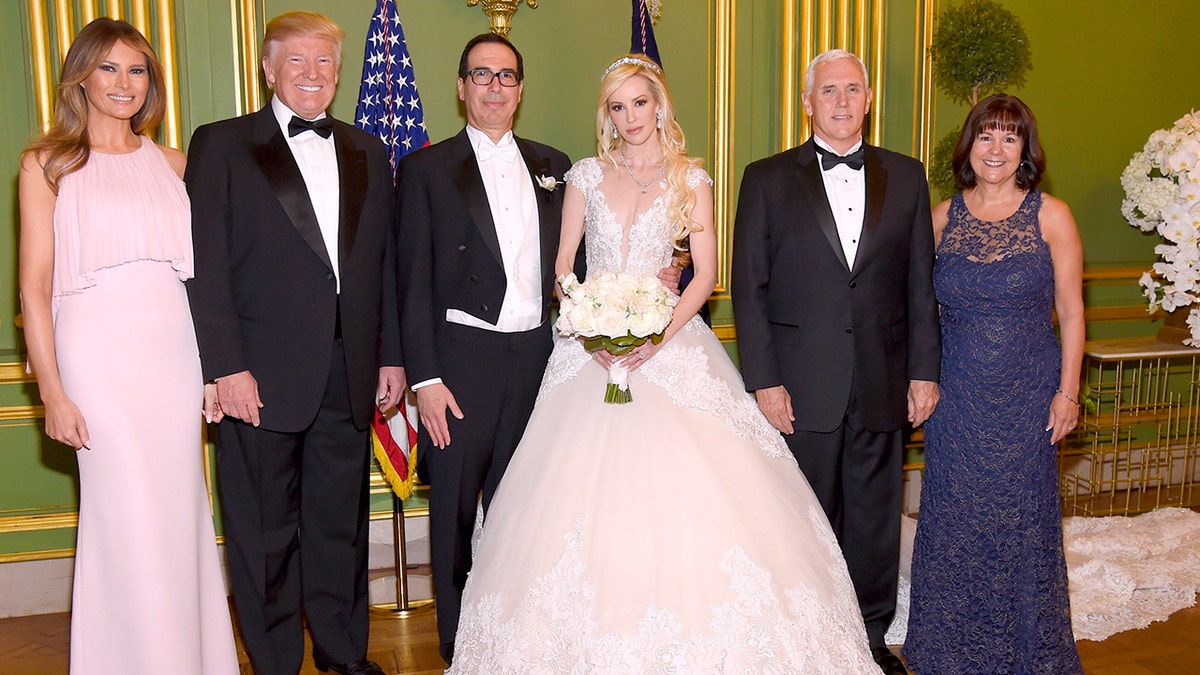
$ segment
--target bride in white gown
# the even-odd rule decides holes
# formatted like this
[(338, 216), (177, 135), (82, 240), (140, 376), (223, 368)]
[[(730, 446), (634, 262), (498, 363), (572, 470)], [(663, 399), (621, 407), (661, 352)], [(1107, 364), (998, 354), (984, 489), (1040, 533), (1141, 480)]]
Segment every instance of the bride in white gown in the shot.
[(532, 418), (491, 505), (464, 595), (452, 673), (877, 673), (845, 562), (821, 509), (781, 437), (762, 416), (721, 344), (696, 314), (715, 286), (716, 256), (711, 178), (688, 157), (660, 68), (641, 54), (619, 58), (604, 74), (597, 116), (598, 157), (581, 160), (568, 173), (557, 273), (566, 274), (586, 233), (587, 273), (622, 271), (651, 277), (671, 263), (675, 241), (687, 241), (697, 276), (680, 298), (661, 344), (646, 343), (620, 359), (630, 371), (631, 404), (604, 403), (609, 354), (589, 355), (577, 339), (557, 337)]

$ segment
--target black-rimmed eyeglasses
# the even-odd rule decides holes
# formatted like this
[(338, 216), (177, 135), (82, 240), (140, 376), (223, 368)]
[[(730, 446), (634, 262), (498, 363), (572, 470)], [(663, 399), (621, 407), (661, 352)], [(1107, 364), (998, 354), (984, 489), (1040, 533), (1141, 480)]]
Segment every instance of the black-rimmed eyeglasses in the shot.
[(521, 80), (521, 76), (515, 70), (505, 69), (495, 72), (485, 68), (476, 68), (468, 71), (469, 78), (475, 85), (482, 86), (487, 86), (491, 84), (494, 79), (499, 78), (500, 84), (506, 87), (513, 87), (518, 85)]

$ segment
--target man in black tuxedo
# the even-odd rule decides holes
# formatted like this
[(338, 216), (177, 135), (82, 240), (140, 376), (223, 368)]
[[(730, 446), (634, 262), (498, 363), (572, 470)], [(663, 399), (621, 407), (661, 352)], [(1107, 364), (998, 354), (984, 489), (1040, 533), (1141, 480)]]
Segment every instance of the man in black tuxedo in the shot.
[(454, 137), (404, 157), (397, 182), (398, 221), (405, 249), (401, 257), (403, 300), (401, 324), (407, 371), (416, 393), (422, 425), (419, 442), (430, 488), (431, 561), (436, 593), (438, 626), (443, 659), (451, 662), (463, 588), (471, 565), (471, 539), (480, 493), (486, 510), (528, 421), (552, 346), (549, 315), (561, 221), (563, 175), (571, 165), (566, 155), (550, 147), (513, 136), (513, 120), (523, 89), (523, 59), (514, 46), (501, 36), (489, 33), (470, 39), (461, 55), (457, 88), (466, 110), (467, 127)]
[(906, 673), (901, 661), (888, 650), (883, 639), (894, 614), (897, 589), (901, 500), (902, 426), (923, 424), (937, 404), (940, 357), (938, 311), (932, 283), (934, 252), (927, 181), (920, 161), (863, 143), (862, 126), (872, 98), (864, 64), (853, 54), (835, 49), (817, 56), (807, 69), (803, 105), (812, 122), (814, 137), (799, 147), (753, 163), (744, 172), (735, 224), (731, 289), (744, 379), (766, 417), (782, 433), (821, 503), (840, 542), (860, 603), (873, 653), (885, 673)]
[(383, 672), (366, 658), (368, 619), (367, 583), (369, 426), (375, 404), (385, 408), (397, 402), (406, 384), (400, 350), (396, 280), (393, 188), (386, 150), (376, 138), (325, 115), (337, 85), (343, 32), (325, 16), (293, 11), (268, 22), (263, 48), (265, 76), (276, 95), (260, 112), (200, 127), (192, 137), (186, 181), (192, 204), (196, 276), (187, 284), (206, 381), (215, 381), (223, 421), (218, 425), (218, 472), (231, 582), (245, 645), (258, 675), (298, 673), (304, 654), (303, 618), (308, 620), (318, 670), (365, 675)]

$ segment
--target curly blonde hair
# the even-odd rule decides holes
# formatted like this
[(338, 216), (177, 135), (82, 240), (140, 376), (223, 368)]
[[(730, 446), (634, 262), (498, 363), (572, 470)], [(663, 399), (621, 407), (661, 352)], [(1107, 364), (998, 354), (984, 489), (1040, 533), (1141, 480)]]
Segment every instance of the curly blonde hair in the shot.
[(164, 71), (152, 47), (141, 33), (127, 22), (99, 17), (83, 28), (72, 43), (62, 67), (54, 108), (54, 120), (49, 129), (26, 148), (22, 155), (31, 153), (42, 161), (44, 176), (52, 191), (57, 194), (59, 182), (64, 176), (80, 169), (88, 162), (91, 150), (87, 131), (88, 103), (82, 84), (101, 64), (118, 41), (145, 55), (149, 76), (149, 86), (143, 106), (130, 119), (131, 131), (140, 135), (157, 126), (164, 114), (166, 106), (166, 92)]
[(684, 134), (674, 115), (674, 104), (661, 71), (645, 54), (630, 54), (617, 60), (605, 72), (601, 82), (596, 115), (597, 156), (615, 167), (618, 163), (616, 156), (623, 151), (624, 141), (618, 134), (614, 139), (608, 108), (609, 97), (632, 77), (641, 76), (646, 80), (662, 118), (661, 128), (656, 130), (664, 153), (664, 174), (668, 187), (667, 212), (672, 225), (672, 235), (676, 249), (686, 250), (688, 235), (703, 228), (691, 215), (696, 203), (696, 195), (688, 183), (688, 173), (692, 167), (701, 165), (701, 159), (688, 157)]

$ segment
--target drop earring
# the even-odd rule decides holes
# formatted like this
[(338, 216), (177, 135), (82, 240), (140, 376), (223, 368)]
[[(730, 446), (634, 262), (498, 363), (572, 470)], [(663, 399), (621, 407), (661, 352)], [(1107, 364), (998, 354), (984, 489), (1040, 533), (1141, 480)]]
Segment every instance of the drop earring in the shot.
[(614, 139), (618, 138), (619, 134), (617, 127), (613, 123), (611, 126), (612, 132), (612, 136)]
[(658, 129), (662, 129), (663, 125), (663, 115), (661, 109), (656, 112), (656, 116), (657, 120), (656, 127)]

